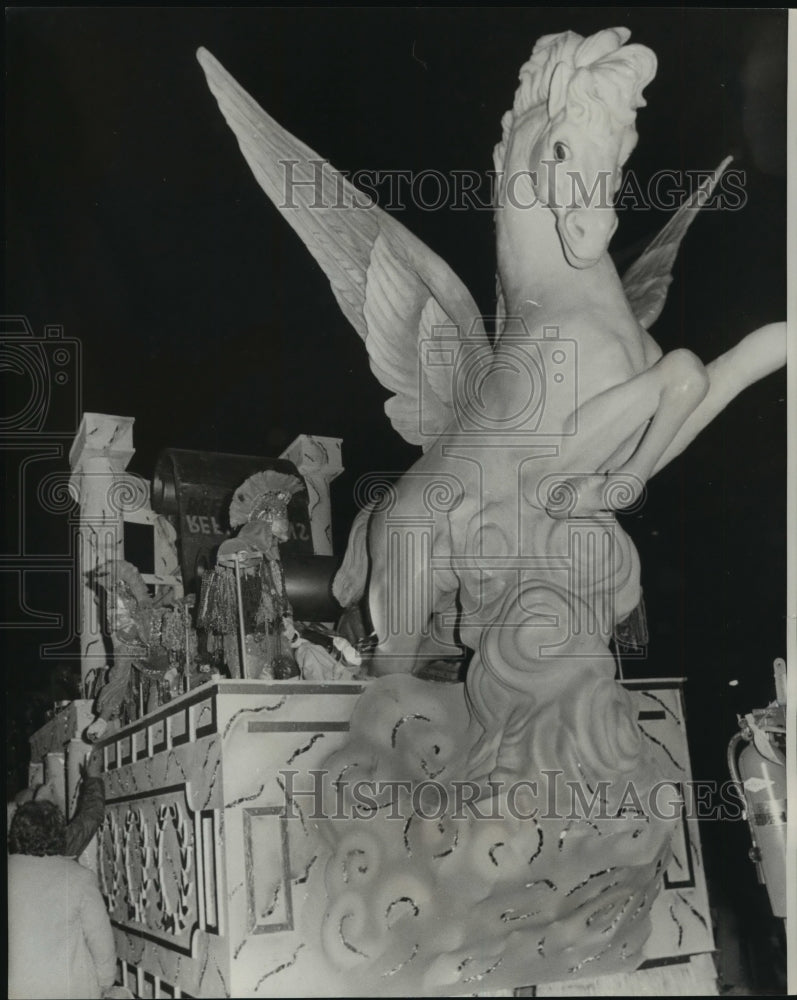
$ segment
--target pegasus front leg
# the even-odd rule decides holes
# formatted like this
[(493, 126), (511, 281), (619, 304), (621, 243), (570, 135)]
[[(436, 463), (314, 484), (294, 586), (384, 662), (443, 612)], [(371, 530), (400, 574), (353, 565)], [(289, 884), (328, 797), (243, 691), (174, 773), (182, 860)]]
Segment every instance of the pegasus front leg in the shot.
[(576, 509), (581, 514), (612, 505), (605, 495), (604, 485), (595, 481), (595, 472), (613, 473), (624, 477), (627, 487), (622, 496), (623, 505), (628, 505), (639, 493), (686, 421), (706, 396), (710, 382), (707, 370), (691, 351), (680, 349), (668, 353), (647, 371), (594, 397), (577, 409), (573, 418), (577, 427), (571, 446), (563, 445), (563, 470), (577, 494)]
[(710, 385), (709, 374), (699, 358), (690, 351), (681, 348), (666, 355), (653, 367), (659, 382), (657, 395), (658, 399), (651, 421), (634, 455), (616, 471), (644, 484), (650, 478), (659, 461), (688, 418), (698, 407), (708, 393)]
[(652, 474), (657, 473), (682, 452), (701, 431), (743, 390), (757, 381), (778, 370), (786, 364), (787, 356), (786, 324), (782, 322), (765, 325), (750, 333), (736, 346), (710, 363), (706, 368), (709, 378), (709, 390), (702, 402), (694, 409), (657, 462)]

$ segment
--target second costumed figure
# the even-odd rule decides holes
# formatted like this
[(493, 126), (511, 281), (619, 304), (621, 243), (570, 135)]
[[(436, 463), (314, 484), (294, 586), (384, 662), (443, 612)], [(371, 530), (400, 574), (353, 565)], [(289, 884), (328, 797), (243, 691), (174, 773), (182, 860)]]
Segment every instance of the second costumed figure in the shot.
[(294, 635), (291, 607), (287, 597), (278, 543), (289, 540), (288, 503), (303, 486), (298, 477), (268, 470), (251, 476), (235, 491), (229, 512), (230, 525), (239, 532), (219, 547), (216, 566), (203, 580), (197, 619), (198, 627), (207, 631), (207, 650), (215, 660), (223, 659), (232, 677), (287, 679), (300, 674), (291, 649), (290, 637)]

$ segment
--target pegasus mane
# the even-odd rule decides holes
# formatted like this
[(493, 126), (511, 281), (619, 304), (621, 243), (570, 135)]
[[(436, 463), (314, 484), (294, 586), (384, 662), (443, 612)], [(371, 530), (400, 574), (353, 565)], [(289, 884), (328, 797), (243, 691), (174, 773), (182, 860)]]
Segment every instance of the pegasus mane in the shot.
[(656, 74), (656, 57), (651, 50), (641, 45), (625, 45), (631, 33), (627, 28), (614, 28), (601, 31), (587, 38), (571, 31), (544, 36), (535, 44), (531, 57), (521, 68), (519, 74), (520, 84), (515, 93), (513, 107), (502, 116), (502, 138), (493, 151), (496, 173), (502, 172), (509, 137), (517, 121), (529, 110), (547, 101), (554, 72), (560, 64), (564, 64), (567, 75), (565, 106), (560, 113), (568, 115), (593, 134), (605, 133), (608, 126), (617, 125), (625, 131), (621, 154), (623, 162), (630, 153), (637, 139), (633, 127), (637, 108), (646, 106), (641, 92)]

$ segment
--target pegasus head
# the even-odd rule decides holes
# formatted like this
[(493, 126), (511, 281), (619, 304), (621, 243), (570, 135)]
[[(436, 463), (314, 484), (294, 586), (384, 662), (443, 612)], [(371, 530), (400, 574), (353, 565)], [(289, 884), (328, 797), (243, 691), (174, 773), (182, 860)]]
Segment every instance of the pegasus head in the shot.
[[(547, 206), (556, 216), (556, 227), (567, 261), (576, 268), (594, 266), (606, 251), (618, 221), (612, 204), (621, 181), (622, 167), (636, 144), (635, 111), (646, 103), (640, 94), (656, 73), (656, 56), (643, 45), (624, 45), (630, 36), (628, 29), (618, 28), (599, 32), (586, 40), (571, 32), (543, 37), (537, 44), (530, 60), (522, 69), (514, 106), (504, 119), (504, 139), (495, 152), (497, 170), (528, 172), (536, 202)], [(511, 147), (511, 157), (504, 156)]]

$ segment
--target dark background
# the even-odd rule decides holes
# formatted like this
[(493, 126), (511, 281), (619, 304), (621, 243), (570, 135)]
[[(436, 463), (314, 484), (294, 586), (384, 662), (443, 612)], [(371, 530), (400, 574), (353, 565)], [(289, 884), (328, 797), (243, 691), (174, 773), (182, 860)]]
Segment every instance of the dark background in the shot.
[[(324, 276), (253, 179), (205, 83), (194, 52), (205, 45), (276, 119), (342, 170), (490, 170), (501, 115), (511, 104), (519, 70), (540, 35), (569, 28), (584, 35), (620, 23), (658, 54), (659, 70), (638, 116), (639, 144), (628, 165), (644, 181), (657, 170), (708, 169), (729, 152), (746, 174), (744, 211), (703, 212), (683, 244), (666, 308), (652, 332), (665, 350), (686, 345), (707, 362), (759, 325), (785, 318), (786, 13), (774, 11), (572, 9), (13, 9), (6, 9), (5, 313), (26, 314), (36, 332), (53, 322), (82, 343), (82, 409), (136, 417), (134, 470), (148, 477), (163, 446), (275, 456), (301, 432), (342, 437), (346, 472), (333, 487), (336, 546), (341, 553), (353, 512), (352, 485), (365, 471), (406, 469), (418, 453), (395, 434), (381, 410), (386, 394), (371, 376), (362, 344), (339, 312)], [(785, 375), (779, 372), (746, 391), (684, 454), (651, 483), (645, 508), (624, 520), (640, 551), (651, 638), (646, 661), (626, 664), (630, 675), (684, 676), (694, 776), (726, 780), (725, 749), (737, 716), (772, 700), (772, 659), (785, 653)], [(39, 629), (29, 611), (69, 615), (67, 576), (43, 573), (28, 577), (21, 596), (7, 575), (5, 619), (28, 626), (5, 631), (3, 641), (9, 699), (8, 766), (11, 784), (23, 763), (26, 734), (48, 704), (68, 691), (69, 658), (40, 647), (64, 641), (68, 628)], [(744, 824), (702, 823), (714, 904), (737, 914), (759, 989), (776, 988), (779, 953), (764, 891), (756, 887)], [(486, 314), (494, 308), (493, 220), (490, 212), (424, 211), (408, 204), (400, 219), (453, 266)], [(16, 451), (5, 449), (7, 553), (16, 551), (22, 530), (27, 552), (44, 557), (67, 550), (68, 518), (41, 509)], [(666, 211), (623, 212), (612, 248), (625, 265), (667, 219)], [(26, 391), (13, 374), (5, 374), (9, 412)], [(65, 457), (36, 468), (68, 468)], [(56, 431), (72, 429), (67, 411)]]

